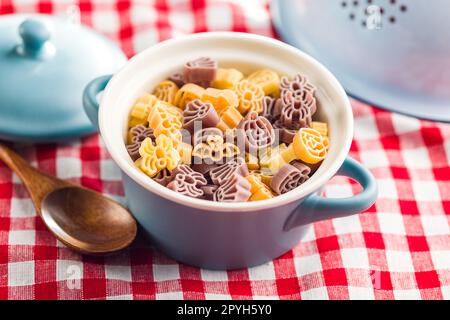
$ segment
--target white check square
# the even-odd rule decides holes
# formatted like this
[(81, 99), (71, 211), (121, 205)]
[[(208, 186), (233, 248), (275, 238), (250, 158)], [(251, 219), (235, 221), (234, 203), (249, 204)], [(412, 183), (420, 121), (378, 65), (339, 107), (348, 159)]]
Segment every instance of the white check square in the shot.
[(76, 158), (70, 157), (57, 157), (56, 162), (56, 169), (58, 178), (64, 179), (73, 178), (77, 178), (81, 176), (82, 174), (82, 167), (81, 160)]
[(119, 13), (111, 10), (94, 10), (92, 14), (93, 24), (98, 31), (106, 33), (110, 33), (117, 32), (119, 28), (120, 23), (119, 22)]
[(374, 292), (373, 288), (358, 287), (350, 286), (348, 288), (349, 295), (349, 299), (352, 300), (371, 300), (375, 299)]
[(296, 257), (294, 258), (294, 262), (297, 275), (298, 277), (302, 276), (316, 272), (318, 272), (322, 271), (322, 266), (319, 254), (313, 254), (308, 256)]
[(35, 242), (36, 234), (35, 230), (11, 230), (9, 233), (9, 238), (8, 243), (11, 245), (35, 245)]
[(362, 248), (357, 248), (347, 249), (345, 248), (340, 251), (343, 263), (344, 268), (351, 268), (364, 269), (369, 270), (370, 268), (369, 261), (367, 253), (367, 250)]
[(363, 164), (369, 168), (376, 168), (385, 167), (389, 165), (389, 162), (385, 153), (383, 150), (368, 150), (366, 151), (362, 151), (359, 153)]
[(385, 252), (389, 271), (392, 272), (410, 272), (410, 273), (414, 272), (414, 268), (410, 252), (396, 251), (390, 250), (386, 250)]
[(354, 131), (355, 133), (355, 138), (357, 138), (357, 140), (362, 140), (375, 139), (379, 138), (380, 135), (378, 131), (377, 126), (375, 122), (375, 118), (371, 115), (366, 115), (368, 116), (363, 116), (356, 118), (355, 119), (355, 127)]
[(132, 278), (131, 277), (131, 270), (129, 266), (111, 265), (106, 265), (105, 268), (106, 278), (109, 279), (121, 280), (131, 282)]
[(270, 279), (268, 280), (276, 279), (274, 267), (273, 263), (272, 261), (262, 265), (250, 268), (248, 270), (250, 280), (256, 281), (259, 280), (265, 280)]
[(156, 299), (159, 300), (182, 300), (183, 298), (183, 293), (181, 292), (169, 292), (167, 293), (157, 293), (156, 295)]
[(396, 300), (420, 300), (421, 298), (420, 291), (417, 289), (409, 289), (405, 290), (393, 290), (394, 298)]
[(401, 115), (393, 113), (392, 116), (392, 123), (394, 127), (395, 132), (399, 135), (409, 132), (414, 132), (420, 129), (420, 121), (414, 118)]
[(150, 30), (140, 31), (135, 34), (133, 38), (133, 43), (134, 49), (138, 52), (143, 50), (157, 43), (159, 39), (157, 31), (154, 29), (148, 29)]
[(318, 287), (320, 288), (315, 288), (305, 291), (301, 292), (301, 296), (303, 300), (328, 300), (329, 298), (328, 294), (327, 289), (326, 287)]
[(337, 234), (341, 234), (356, 233), (362, 232), (362, 229), (358, 215), (352, 215), (347, 217), (337, 218), (332, 220), (333, 225), (335, 229), (335, 233)]
[(398, 199), (398, 195), (397, 190), (394, 179), (377, 179), (376, 181), (378, 185), (378, 193), (379, 191), (378, 198), (381, 199)]
[(412, 181), (412, 185), (415, 198), (418, 201), (441, 201), (441, 197), (440, 194), (439, 189), (435, 181)]
[(405, 165), (410, 169), (418, 168), (423, 169), (428, 169), (433, 166), (432, 165), (429, 158), (427, 149), (424, 147), (418, 147), (420, 148), (408, 149), (402, 149), (401, 152)]
[(33, 285), (35, 282), (35, 265), (33, 261), (27, 261), (23, 262), (9, 263), (8, 266), (8, 286), (18, 286)]
[[(223, 294), (209, 293), (205, 293), (205, 299), (208, 300), (231, 300), (231, 297), (229, 295)], [(253, 297), (254, 299), (256, 298), (254, 297)]]
[(208, 30), (213, 31), (217, 31), (230, 30), (232, 26), (232, 13), (229, 5), (217, 3), (206, 7), (206, 21)]
[(390, 213), (378, 212), (377, 214), (378, 220), (380, 227), (380, 231), (385, 234), (389, 234), (404, 235), (406, 234), (403, 218), (401, 214), (397, 213)]
[(155, 264), (153, 267), (153, 276), (155, 281), (159, 281), (176, 280), (180, 279), (179, 266), (176, 264), (163, 265), (161, 264)]
[(450, 270), (450, 251), (446, 250), (432, 250), (430, 252), (434, 267), (437, 270)]
[(109, 159), (108, 160), (104, 160), (100, 161), (100, 165), (101, 175), (102, 179), (108, 181), (114, 181), (121, 180), (121, 172), (119, 168), (114, 162), (113, 160)]
[(11, 198), (11, 203), (10, 214), (12, 218), (17, 218), (32, 217), (36, 215), (35, 209), (33, 204), (30, 198), (26, 198), (22, 199), (14, 197)]
[(424, 234), (427, 236), (446, 235), (450, 235), (450, 229), (449, 222), (447, 216), (443, 215), (421, 215), (421, 219), (423, 228), (424, 230)]

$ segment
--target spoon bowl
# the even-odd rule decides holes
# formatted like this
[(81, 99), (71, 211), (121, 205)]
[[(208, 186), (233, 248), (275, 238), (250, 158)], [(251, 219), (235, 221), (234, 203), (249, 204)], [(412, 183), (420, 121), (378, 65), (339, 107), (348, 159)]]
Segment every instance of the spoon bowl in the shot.
[(54, 235), (69, 247), (83, 253), (92, 254), (103, 254), (118, 251), (130, 245), (136, 237), (137, 229), (136, 223), (127, 210), (123, 207), (114, 201), (105, 197), (98, 193), (90, 190), (73, 186), (75, 187), (66, 187), (50, 192), (43, 200), (41, 206), (41, 217)]

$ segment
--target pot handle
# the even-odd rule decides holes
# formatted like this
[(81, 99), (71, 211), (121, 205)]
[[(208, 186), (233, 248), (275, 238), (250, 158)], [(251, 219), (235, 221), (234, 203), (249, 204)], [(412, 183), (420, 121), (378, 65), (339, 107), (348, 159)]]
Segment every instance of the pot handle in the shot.
[(88, 84), (84, 90), (83, 95), (83, 104), (85, 112), (92, 123), (99, 130), (98, 118), (99, 104), (97, 97), (98, 94), (105, 89), (108, 83), (112, 77), (112, 75), (102, 76), (97, 78), (93, 80)]
[(343, 217), (359, 213), (371, 207), (377, 198), (378, 190), (377, 184), (375, 179), (368, 169), (364, 167), (358, 162), (348, 156), (339, 170), (336, 175), (346, 176), (355, 180), (363, 187), (363, 191), (356, 195), (346, 198), (326, 198), (314, 193), (305, 199), (295, 210), (289, 217), (285, 223), (284, 230), (287, 231), (293, 228), (318, 221), (334, 218)]

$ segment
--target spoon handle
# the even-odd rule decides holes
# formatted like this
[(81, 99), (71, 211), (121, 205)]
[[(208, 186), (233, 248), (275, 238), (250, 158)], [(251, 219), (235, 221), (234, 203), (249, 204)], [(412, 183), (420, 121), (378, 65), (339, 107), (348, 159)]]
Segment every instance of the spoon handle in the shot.
[(11, 170), (15, 172), (22, 181), (28, 191), (35, 206), (36, 210), (40, 215), (41, 211), (41, 205), (42, 201), (49, 192), (62, 187), (70, 185), (69, 183), (59, 180), (48, 175), (31, 166), (20, 156), (2, 143), (0, 143), (0, 158)]

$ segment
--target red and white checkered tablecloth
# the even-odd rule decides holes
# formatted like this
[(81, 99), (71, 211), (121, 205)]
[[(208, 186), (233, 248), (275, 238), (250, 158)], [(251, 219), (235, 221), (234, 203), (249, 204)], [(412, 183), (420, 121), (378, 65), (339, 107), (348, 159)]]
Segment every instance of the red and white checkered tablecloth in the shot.
[[(380, 192), (378, 202), (366, 212), (359, 215), (316, 223), (303, 241), (291, 251), (267, 264), (246, 270), (223, 272), (204, 270), (180, 264), (154, 249), (144, 239), (138, 239), (132, 247), (117, 256), (98, 258), (82, 256), (71, 251), (56, 241), (37, 216), (25, 188), (4, 164), (0, 164), (0, 299), (313, 299), (450, 299), (450, 126), (418, 120), (384, 111), (352, 100), (355, 119), (355, 135), (350, 154), (370, 169), (378, 180)], [(164, 39), (194, 32), (221, 30), (251, 32), (273, 36), (267, 0), (138, 0), (134, 1), (82, 0), (78, 1), (0, 0), (0, 14), (19, 12), (38, 12), (60, 14), (70, 5), (75, 4), (81, 8), (82, 23), (91, 26), (119, 43), (129, 56)], [(14, 144), (14, 148), (36, 166), (47, 172), (97, 190), (123, 201), (123, 191), (118, 170), (105, 149), (99, 136), (95, 134), (72, 142), (38, 146)], [(327, 196), (347, 196), (357, 191), (358, 185), (336, 177), (326, 188)]]

